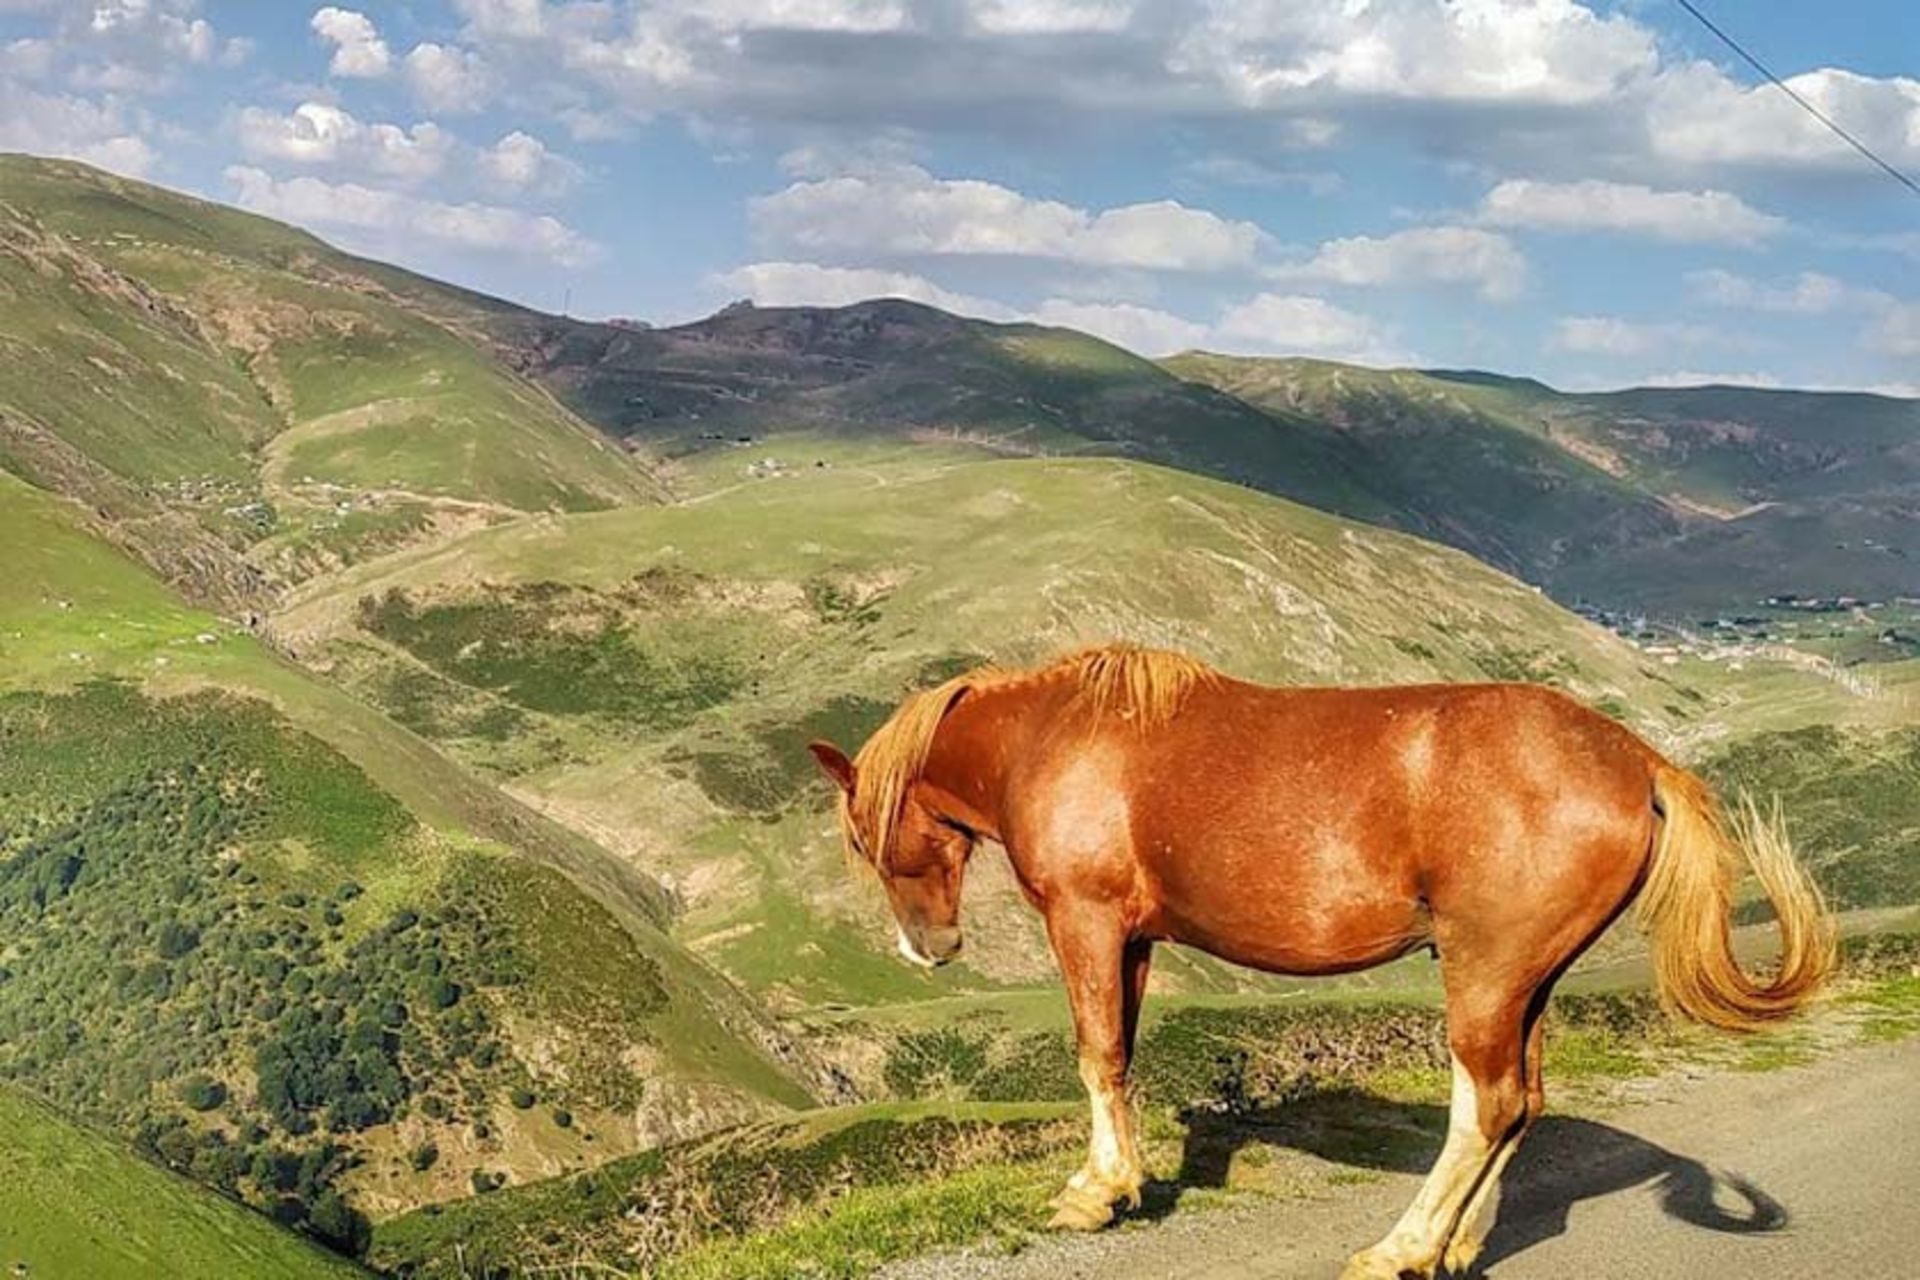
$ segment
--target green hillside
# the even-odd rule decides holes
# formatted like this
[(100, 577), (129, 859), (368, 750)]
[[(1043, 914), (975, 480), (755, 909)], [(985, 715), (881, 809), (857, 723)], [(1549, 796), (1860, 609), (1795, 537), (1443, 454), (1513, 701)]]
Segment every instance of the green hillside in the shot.
[(1560, 393), (1533, 381), (1464, 373), (1369, 370), (1308, 360), (1240, 358), (1191, 353), (1162, 362), (1170, 371), (1264, 409), (1326, 421), (1364, 452), (1368, 483), (1437, 536), (1544, 585), (1561, 598), (1680, 615), (1738, 609), (1771, 594), (1889, 598), (1920, 593), (1920, 531), (1911, 515), (1920, 487), (1920, 402), (1876, 396), (1716, 387), (1579, 395)]
[(106, 511), (118, 539), (200, 598), (235, 609), (268, 600), (276, 585), (455, 524), (474, 525), (528, 511), (597, 509), (652, 498), (658, 489), (640, 466), (449, 324), (469, 297), (354, 259), (285, 226), (70, 163), (0, 155), (0, 295), (9, 316), (0, 371), (0, 467)]
[[(1035, 922), (992, 857), (983, 859), (976, 900), (987, 937), (966, 966), (927, 977), (897, 965), (877, 902), (850, 889), (803, 743), (812, 735), (859, 742), (907, 689), (985, 660), (1032, 661), (1064, 647), (1115, 636), (1190, 649), (1241, 675), (1275, 681), (1352, 682), (1504, 678), (1551, 680), (1660, 734), (1709, 718), (1717, 698), (1646, 663), (1622, 642), (1462, 554), (1211, 480), (1120, 460), (979, 460), (790, 438), (709, 457), (710, 471), (686, 477), (707, 495), (675, 506), (568, 517), (477, 533), (445, 547), (346, 574), (275, 621), (281, 635), (337, 680), (579, 830), (602, 833), (675, 889), (684, 909), (678, 936), (781, 1007), (898, 1000), (1047, 979), (1050, 964)], [(1224, 969), (1174, 959), (1169, 970), (1200, 989), (1241, 981)]]
[(289, 666), (229, 625), (182, 604), (142, 569), (77, 528), (66, 504), (0, 476), (0, 542), (11, 549), (0, 605), (0, 1074), (181, 1169), (348, 1251), (364, 1240), (363, 1218), (594, 1163), (654, 1142), (810, 1103), (815, 1071), (786, 1035), (726, 983), (660, 933), (666, 899), (655, 883), (576, 835), (526, 812), (375, 712)]
[(367, 1273), (221, 1197), (125, 1152), (116, 1142), (76, 1125), (22, 1094), (0, 1085), (0, 1211), (0, 1263), (12, 1274), (34, 1277), (85, 1277), (89, 1280), (147, 1280), (155, 1276), (232, 1276), (255, 1280), (342, 1280)]
[(1412, 370), (1375, 370), (1318, 361), (1253, 359), (1190, 353), (1162, 362), (1175, 375), (1220, 389), (1263, 409), (1306, 415), (1331, 424), (1367, 453), (1369, 481), (1400, 508), (1417, 514), (1441, 537), (1504, 569), (1552, 585), (1586, 558), (1678, 532), (1679, 520), (1665, 504), (1565, 447), (1544, 422), (1536, 402), (1548, 392), (1534, 384), (1483, 385), (1449, 381)]

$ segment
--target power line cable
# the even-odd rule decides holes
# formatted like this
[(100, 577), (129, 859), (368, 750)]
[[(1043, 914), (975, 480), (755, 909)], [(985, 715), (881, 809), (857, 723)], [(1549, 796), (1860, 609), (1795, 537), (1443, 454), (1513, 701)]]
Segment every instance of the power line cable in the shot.
[(1920, 195), (1920, 183), (1880, 156), (1790, 86), (1730, 35), (1710, 19), (1690, 0), (1674, 0), (1677, 4), (1794, 102), (1872, 163), (1916, 195)]

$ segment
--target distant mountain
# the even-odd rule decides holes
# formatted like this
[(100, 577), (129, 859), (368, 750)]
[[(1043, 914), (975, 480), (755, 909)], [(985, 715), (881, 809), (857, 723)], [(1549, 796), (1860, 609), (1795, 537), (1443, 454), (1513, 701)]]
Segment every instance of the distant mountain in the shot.
[(1666, 503), (1571, 451), (1537, 409), (1546, 388), (1523, 380), (1366, 369), (1320, 361), (1263, 359), (1187, 354), (1163, 362), (1177, 376), (1219, 389), (1259, 408), (1324, 423), (1342, 434), (1365, 458), (1363, 469), (1374, 489), (1423, 530), (1529, 580), (1559, 589), (1577, 566), (1646, 542), (1679, 536), (1682, 520)]
[(1112, 454), (1176, 466), (1455, 545), (1553, 591), (1560, 599), (1683, 613), (1728, 608), (1773, 593), (1881, 596), (1920, 592), (1920, 402), (1866, 395), (1711, 388), (1570, 395), (1529, 379), (1469, 371), (1375, 370), (1320, 361), (1189, 354), (1154, 363), (1076, 331), (971, 320), (898, 299), (834, 308), (732, 308), (692, 324), (652, 331), (505, 312), (483, 322), (506, 361), (613, 434), (669, 457), (792, 432), (919, 442), (968, 441), (1008, 454)]
[(1436, 535), (1545, 586), (1561, 598), (1676, 612), (1716, 610), (1778, 593), (1880, 597), (1920, 593), (1920, 402), (1870, 395), (1714, 387), (1567, 395), (1531, 380), (1468, 372), (1379, 371), (1299, 359), (1257, 359), (1188, 354), (1163, 362), (1170, 371), (1274, 412), (1308, 417), (1336, 428), (1365, 453), (1364, 473), (1377, 491), (1426, 522)]
[(1096, 453), (1132, 457), (1192, 470), (1363, 518), (1391, 521), (1395, 511), (1370, 491), (1357, 451), (1318, 421), (1260, 410), (1208, 387), (1192, 384), (1110, 343), (1073, 330), (967, 319), (902, 299), (882, 299), (840, 308), (762, 308), (739, 304), (694, 324), (645, 331), (527, 314), (494, 318), (489, 327), (516, 368), (547, 386), (578, 412), (621, 438), (672, 457), (744, 437), (800, 431), (860, 438), (960, 439), (1012, 456)]

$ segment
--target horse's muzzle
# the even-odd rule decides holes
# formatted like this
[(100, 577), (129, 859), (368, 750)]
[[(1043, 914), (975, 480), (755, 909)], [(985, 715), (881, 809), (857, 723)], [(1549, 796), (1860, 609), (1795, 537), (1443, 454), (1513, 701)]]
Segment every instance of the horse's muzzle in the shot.
[(901, 926), (898, 931), (898, 948), (903, 958), (918, 966), (931, 969), (945, 965), (957, 956), (963, 945), (962, 930), (957, 926), (911, 929)]

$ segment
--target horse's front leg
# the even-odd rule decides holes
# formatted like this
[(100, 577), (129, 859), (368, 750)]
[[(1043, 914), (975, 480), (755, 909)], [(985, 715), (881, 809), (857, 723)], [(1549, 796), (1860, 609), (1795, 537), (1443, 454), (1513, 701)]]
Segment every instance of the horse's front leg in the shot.
[(1080, 1076), (1088, 1092), (1093, 1117), (1088, 1161), (1051, 1203), (1056, 1212), (1049, 1226), (1072, 1230), (1095, 1230), (1112, 1220), (1114, 1204), (1123, 1200), (1138, 1208), (1144, 1176), (1126, 1097), (1126, 1079), (1132, 1026), (1138, 1005), (1128, 998), (1136, 976), (1144, 987), (1145, 958), (1128, 944), (1125, 927), (1114, 908), (1090, 903), (1063, 903), (1048, 912), (1048, 930), (1070, 999), (1077, 1040)]

